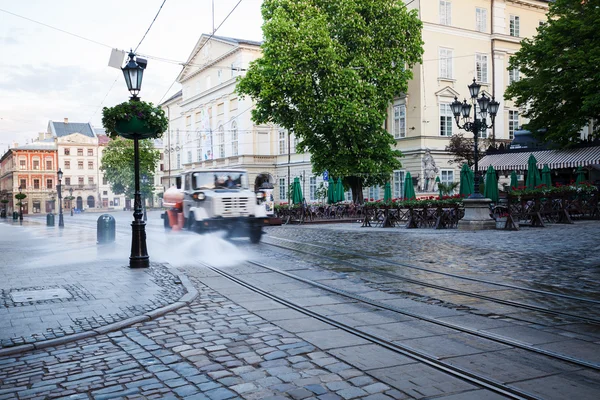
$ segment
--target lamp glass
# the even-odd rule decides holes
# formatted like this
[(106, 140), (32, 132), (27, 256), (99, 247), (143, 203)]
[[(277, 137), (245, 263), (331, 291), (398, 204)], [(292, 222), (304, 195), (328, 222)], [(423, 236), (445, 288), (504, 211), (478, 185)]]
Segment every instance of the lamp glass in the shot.
[(479, 94), (479, 90), (480, 92), (481, 85), (477, 84), (477, 83), (474, 77), (473, 79), (473, 83), (470, 85), (468, 85), (469, 90), (471, 97), (472, 98), (476, 98)]
[(63, 173), (59, 167), (58, 173), (57, 171), (57, 176), (59, 181), (62, 180), (63, 174)]
[(484, 93), (477, 101), (482, 115), (486, 114), (488, 111), (488, 106), (490, 102), (490, 100)]
[(135, 55), (132, 51), (129, 54), (130, 59), (126, 66), (122, 68), (123, 74), (129, 91), (135, 96), (141, 89), (141, 85), (142, 83), (144, 66), (140, 65), (134, 60)]
[(466, 102), (466, 99), (462, 104), (462, 114), (463, 118), (467, 119), (470, 115), (470, 111), (472, 106)]
[(492, 97), (492, 102), (491, 100), (488, 106), (488, 112), (489, 112), (491, 117), (495, 117), (496, 116), (499, 109), (499, 102), (495, 101), (494, 97)]
[(462, 108), (462, 104), (455, 96), (455, 100), (450, 105), (453, 115), (456, 117), (460, 116), (460, 115)]

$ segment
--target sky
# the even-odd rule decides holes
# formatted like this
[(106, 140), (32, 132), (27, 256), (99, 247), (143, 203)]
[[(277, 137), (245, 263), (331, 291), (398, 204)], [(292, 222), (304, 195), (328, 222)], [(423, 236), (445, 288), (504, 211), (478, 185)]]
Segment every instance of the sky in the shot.
[[(121, 70), (107, 66), (112, 48), (129, 51), (136, 48), (141, 41), (137, 53), (148, 60), (140, 94), (141, 99), (158, 104), (182, 88), (175, 80), (202, 33), (211, 34), (213, 27), (212, 0), (0, 0), (0, 154), (4, 153), (14, 142), (21, 144), (30, 143), (41, 132), (46, 131), (49, 120), (58, 121), (68, 118), (70, 122), (91, 122), (94, 127), (101, 128), (102, 107), (109, 107), (128, 100), (129, 95)], [(262, 0), (244, 0), (233, 10), (239, 0), (214, 0), (214, 26), (217, 30), (215, 35), (254, 40), (262, 40), (260, 7)], [(162, 9), (147, 35), (142, 39), (162, 5)], [(155, 58), (171, 60), (166, 62)]]

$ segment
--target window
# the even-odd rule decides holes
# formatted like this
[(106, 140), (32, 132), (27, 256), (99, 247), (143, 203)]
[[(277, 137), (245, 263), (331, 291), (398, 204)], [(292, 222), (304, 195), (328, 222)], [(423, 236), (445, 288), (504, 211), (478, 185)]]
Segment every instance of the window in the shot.
[(309, 199), (310, 201), (314, 201), (317, 200), (316, 196), (317, 184), (316, 178), (315, 176), (311, 176), (310, 178), (309, 176)]
[(399, 198), (404, 196), (405, 171), (394, 171), (393, 174), (393, 190), (392, 197), (395, 198)]
[(84, 169), (84, 165), (83, 161), (78, 161), (78, 169)]
[(482, 8), (476, 8), (476, 30), (480, 32), (486, 32), (487, 24), (487, 10)]
[(118, 207), (120, 204), (120, 199), (118, 198), (114, 198), (113, 200), (114, 206)]
[(198, 162), (202, 161), (202, 149), (197, 149), (197, 160)]
[(71, 179), (70, 177), (66, 177), (65, 180), (65, 184), (66, 186), (70, 186), (71, 184)]
[(77, 151), (77, 156), (83, 156), (83, 150), (82, 148), (78, 148)]
[(177, 128), (176, 133), (176, 144), (179, 145), (180, 143), (180, 132), (179, 128)]
[(280, 131), (279, 134), (279, 154), (287, 154), (286, 143), (286, 135), (287, 135), (285, 131)]
[(40, 189), (40, 180), (38, 179), (34, 179), (33, 181), (34, 189)]
[(64, 148), (64, 155), (70, 155), (70, 148)]
[(519, 16), (512, 15), (510, 16), (509, 31), (509, 35), (512, 36), (516, 37), (520, 36), (520, 20)]
[(406, 137), (406, 106), (403, 104), (399, 105), (395, 105), (394, 108), (393, 134), (394, 138), (402, 138)]
[(476, 54), (476, 81), (485, 83), (488, 82), (488, 56), (484, 54)]
[(103, 195), (105, 196), (109, 194), (108, 193), (107, 191), (103, 191)]
[(451, 2), (447, 0), (440, 0), (439, 2), (440, 24), (445, 25), (451, 25)]
[(33, 169), (35, 170), (39, 170), (40, 168), (40, 161), (38, 159), (34, 159), (33, 162)]
[(179, 152), (177, 155), (177, 169), (180, 169), (181, 167), (181, 155)]
[(519, 81), (520, 77), (519, 74), (519, 70), (516, 68), (509, 70), (509, 82), (507, 83), (511, 84), (511, 83)]
[(93, 161), (88, 161), (88, 169), (94, 169), (94, 166)]
[(78, 184), (80, 185), (84, 185), (84, 177), (78, 177)]
[(286, 180), (285, 178), (280, 178), (279, 181), (279, 199), (281, 200), (285, 200), (287, 199)]
[(221, 103), (217, 105), (217, 115), (225, 114), (224, 113), (224, 103)]
[(187, 163), (192, 163), (192, 151), (188, 151), (187, 154)]
[(369, 187), (369, 198), (371, 199), (378, 200), (381, 198), (380, 195), (381, 190), (380, 186), (376, 185), (378, 186), (373, 186)]
[(52, 189), (53, 185), (53, 183), (52, 179), (47, 179), (46, 182), (46, 188), (48, 189)]
[(238, 99), (236, 98), (232, 98), (229, 103), (230, 105), (230, 111), (235, 110), (237, 110), (238, 106)]
[(50, 160), (46, 160), (46, 170), (50, 170), (54, 169), (52, 167), (52, 161)]
[[(491, 130), (480, 130), (478, 133), (478, 138), (480, 138), (484, 139), (488, 137), (488, 132), (491, 132)], [(477, 113), (479, 120), (484, 120), (484, 119), (481, 114), (480, 111), (477, 111)]]
[(21, 179), (20, 181), (20, 185), (19, 187), (23, 189), (26, 189), (27, 185), (26, 186), (26, 181), (25, 179)]
[(93, 156), (93, 149), (88, 149), (87, 151), (87, 155), (89, 156)]
[(518, 111), (510, 110), (509, 109), (508, 125), (509, 135), (509, 139), (514, 139), (514, 133), (516, 129), (517, 131), (519, 124), (519, 115)]
[(225, 155), (225, 138), (224, 129), (222, 125), (218, 127), (218, 143), (219, 157), (224, 159)]
[(453, 59), (452, 61), (453, 55), (453, 49), (441, 48), (439, 50), (439, 77), (442, 78), (452, 79), (453, 75), (452, 67)]
[(440, 180), (443, 184), (447, 185), (454, 182), (454, 171), (452, 170), (441, 170), (440, 173), (441, 173)]
[(453, 114), (449, 103), (441, 103), (440, 106), (440, 136), (452, 136), (452, 128)]
[(64, 162), (64, 168), (66, 169), (70, 169), (70, 161), (66, 160)]
[(25, 170), (26, 168), (26, 159), (20, 159), (19, 162), (19, 167), (21, 170)]
[(232, 124), (231, 132), (232, 131), (231, 135), (232, 137), (232, 156), (237, 156), (239, 151), (239, 145), (238, 136), (237, 125), (234, 121)]
[(94, 183), (94, 178), (92, 177), (88, 177), (88, 183), (89, 185), (93, 185)]
[(102, 181), (102, 185), (107, 185), (107, 178), (103, 176)]

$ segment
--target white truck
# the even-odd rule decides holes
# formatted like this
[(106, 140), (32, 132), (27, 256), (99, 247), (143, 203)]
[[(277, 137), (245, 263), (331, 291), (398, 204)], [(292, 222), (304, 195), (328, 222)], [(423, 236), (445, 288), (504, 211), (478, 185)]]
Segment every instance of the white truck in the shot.
[(256, 193), (249, 189), (248, 175), (245, 170), (237, 169), (193, 169), (184, 172), (176, 178), (176, 185), (165, 191), (163, 198), (163, 205), (168, 209), (163, 215), (165, 229), (181, 230), (185, 228), (200, 233), (225, 229), (230, 237), (249, 237), (253, 244), (261, 241), (263, 224), (268, 223), (264, 199), (265, 194), (261, 192)]

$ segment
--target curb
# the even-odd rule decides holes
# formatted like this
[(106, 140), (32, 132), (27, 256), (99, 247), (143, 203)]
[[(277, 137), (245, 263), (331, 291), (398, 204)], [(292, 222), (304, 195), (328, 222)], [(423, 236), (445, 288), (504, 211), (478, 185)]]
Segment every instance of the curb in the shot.
[(0, 349), (0, 357), (13, 355), (28, 351), (46, 348), (63, 344), (112, 332), (117, 331), (135, 324), (151, 320), (188, 305), (198, 297), (198, 292), (186, 275), (171, 268), (167, 265), (163, 264), (179, 279), (186, 292), (178, 301), (163, 307), (150, 311), (146, 313), (94, 329), (57, 338), (37, 342), (29, 344), (21, 345)]

